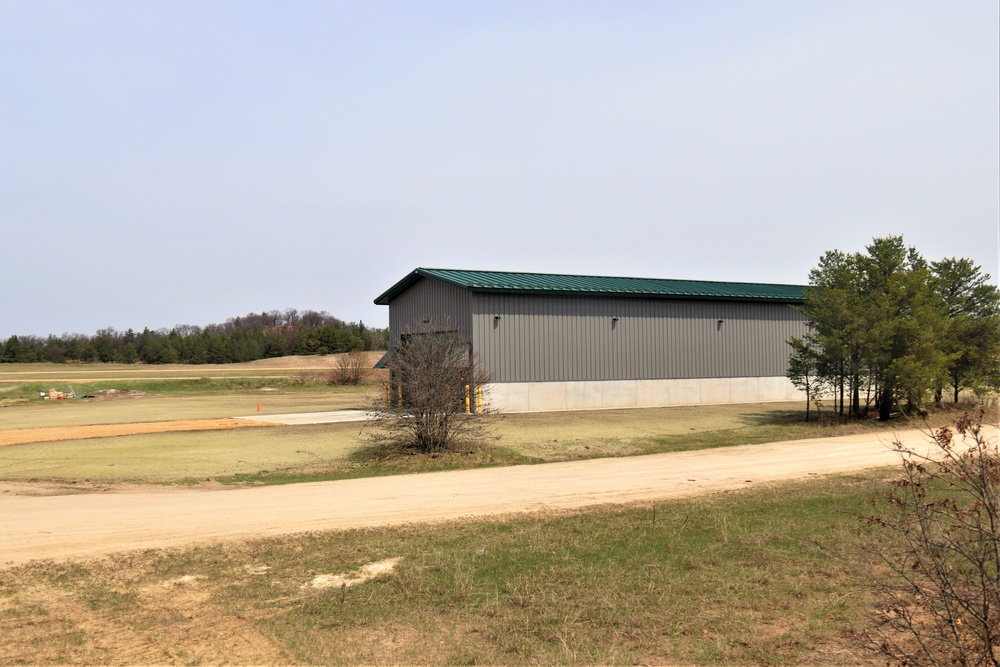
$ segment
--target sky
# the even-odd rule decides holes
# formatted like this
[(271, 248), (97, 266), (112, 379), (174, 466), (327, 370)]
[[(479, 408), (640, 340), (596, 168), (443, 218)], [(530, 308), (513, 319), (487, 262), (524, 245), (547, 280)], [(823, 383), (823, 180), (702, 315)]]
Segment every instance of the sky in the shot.
[(1000, 11), (995, 0), (856, 0), (460, 1), (216, 0), (0, 0), (0, 338), (210, 324), (252, 312), (306, 308), (374, 326), (387, 326), (388, 309), (372, 300), (416, 267), (804, 284), (824, 251), (860, 252), (873, 238), (900, 234), (929, 260), (968, 256), (995, 278), (1000, 272)]

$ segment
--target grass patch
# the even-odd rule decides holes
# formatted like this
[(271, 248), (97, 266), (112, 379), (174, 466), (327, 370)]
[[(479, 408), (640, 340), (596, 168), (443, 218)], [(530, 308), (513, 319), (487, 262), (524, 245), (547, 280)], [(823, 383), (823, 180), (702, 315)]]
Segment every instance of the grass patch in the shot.
[[(185, 662), (208, 662), (223, 649), (231, 662), (300, 662), (312, 664), (802, 664), (856, 664), (861, 661), (851, 637), (862, 624), (870, 600), (865, 583), (871, 564), (858, 555), (857, 517), (885, 480), (871, 474), (836, 477), (675, 502), (493, 520), (328, 533), (168, 552), (140, 552), (75, 566), (38, 563), (3, 572), (2, 604), (9, 608), (0, 663), (41, 662), (47, 653), (72, 654), (71, 664), (127, 660), (121, 638), (144, 645), (151, 656), (171, 641), (170, 650), (184, 652)], [(46, 609), (49, 624), (66, 623), (66, 636), (55, 634), (44, 649), (32, 644), (31, 591), (43, 586), (57, 586), (81, 604)], [(388, 558), (403, 558), (393, 573), (350, 588), (319, 590), (303, 587), (317, 575), (345, 573)], [(78, 641), (84, 635), (78, 652), (58, 644)], [(190, 638), (181, 632), (200, 627)]]
[[(0, 407), (17, 406), (39, 399), (39, 393), (54, 389), (66, 392), (70, 386), (79, 394), (115, 389), (138, 391), (164, 396), (204, 396), (230, 392), (253, 391), (266, 387), (297, 392), (324, 391), (351, 391), (351, 388), (335, 388), (330, 386), (331, 375), (336, 371), (338, 355), (278, 358), (240, 364), (169, 365), (79, 364), (0, 364)], [(375, 371), (369, 373), (368, 382), (377, 382), (381, 372)]]
[[(506, 447), (491, 445), (473, 445), (463, 450), (426, 454), (396, 451), (389, 447), (362, 445), (342, 459), (327, 463), (317, 470), (305, 470), (293, 468), (260, 471), (252, 473), (215, 476), (214, 481), (228, 485), (270, 485), (312, 482), (418, 473), (539, 463), (544, 460), (530, 457)], [(201, 480), (191, 479), (187, 483), (195, 483)]]
[(357, 393), (357, 388), (343, 388), (331, 387), (325, 377), (316, 375), (303, 375), (292, 377), (246, 377), (181, 379), (161, 380), (122, 380), (95, 382), (91, 385), (94, 391), (111, 388), (122, 390), (141, 391), (146, 393), (167, 396), (200, 396), (224, 393), (236, 393), (260, 390), (266, 388), (287, 391), (321, 391), (331, 393)]
[[(887, 432), (912, 426), (904, 421), (881, 424), (874, 420), (836, 425), (802, 421), (797, 403), (568, 412), (505, 415), (495, 425), (499, 442), (426, 457), (371, 445), (362, 422), (125, 436), (0, 447), (0, 479), (13, 481), (90, 482), (104, 485), (127, 482), (165, 484), (202, 482), (208, 479), (235, 485), (285, 484), (456, 469), (550, 462), (671, 452), (866, 432)], [(23, 427), (71, 423), (107, 423), (254, 414), (257, 405), (263, 403), (263, 414), (302, 411), (319, 411), (364, 406), (365, 396), (357, 391), (298, 394), (227, 394), (222, 396), (150, 398), (89, 403), (84, 401), (49, 401), (23, 409), (11, 410), (9, 422)]]
[(280, 390), (233, 392), (204, 395), (183, 395), (165, 396), (121, 393), (114, 396), (96, 399), (45, 401), (33, 400), (28, 404), (0, 409), (4, 429), (13, 429), (100, 424), (112, 424), (229, 417), (235, 416), (279, 414), (302, 412), (321, 412), (344, 409), (363, 409), (371, 405), (365, 388), (355, 388), (351, 391), (330, 387), (325, 391), (291, 392)]
[[(761, 443), (868, 433), (889, 432), (917, 425), (904, 419), (883, 423), (872, 419), (849, 422), (818, 421), (804, 422), (804, 403), (773, 403), (763, 404), (725, 405), (543, 413), (506, 415), (498, 429), (502, 444), (524, 455), (546, 461), (572, 460), (616, 456), (664, 453)], [(950, 424), (955, 413), (945, 410), (932, 415), (932, 424)]]
[[(71, 384), (75, 394), (98, 394), (111, 390), (126, 392), (141, 392), (145, 394), (160, 396), (206, 396), (229, 393), (238, 393), (266, 389), (288, 391), (321, 391), (329, 393), (357, 393), (358, 387), (332, 387), (324, 375), (302, 375), (291, 377), (238, 377), (216, 378), (132, 379), (101, 380)], [(71, 385), (46, 382), (27, 382), (11, 388), (0, 395), (0, 402), (8, 404), (22, 404), (26, 401), (40, 400), (39, 396), (53, 388), (67, 393)]]
[[(697, 432), (681, 435), (667, 435), (648, 438), (636, 442), (637, 453), (645, 454), (675, 452), (803, 439), (848, 435), (857, 433), (899, 430), (899, 423), (884, 426), (874, 422), (855, 424), (840, 424), (835, 427), (808, 424), (801, 421), (801, 416), (793, 416), (786, 413), (775, 413), (773, 421), (762, 418), (758, 424), (716, 431)], [(912, 427), (908, 423), (905, 428)]]

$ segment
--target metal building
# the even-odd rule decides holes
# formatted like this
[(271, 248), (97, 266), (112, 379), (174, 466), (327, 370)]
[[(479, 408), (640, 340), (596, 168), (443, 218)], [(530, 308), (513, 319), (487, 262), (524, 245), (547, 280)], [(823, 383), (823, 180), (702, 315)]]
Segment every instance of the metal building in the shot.
[(785, 377), (790, 349), (785, 340), (805, 334), (805, 317), (791, 307), (803, 301), (803, 286), (417, 268), (374, 300), (376, 304), (389, 306), (390, 344), (397, 345), (403, 335), (417, 331), (457, 331), (494, 381), (487, 388), (490, 406), (505, 411), (532, 411), (782, 401), (804, 398)]

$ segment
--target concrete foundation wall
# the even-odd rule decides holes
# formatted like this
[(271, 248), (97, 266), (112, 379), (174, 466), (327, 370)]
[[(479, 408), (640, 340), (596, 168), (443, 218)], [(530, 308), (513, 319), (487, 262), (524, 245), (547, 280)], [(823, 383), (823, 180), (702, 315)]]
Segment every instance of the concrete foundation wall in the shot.
[(580, 381), (529, 382), (515, 383), (492, 383), (484, 387), (486, 402), (490, 408), (504, 412), (530, 412), (622, 408), (794, 401), (805, 400), (805, 394), (799, 390), (785, 377), (753, 377), (747, 378), (670, 379), (654, 380)]

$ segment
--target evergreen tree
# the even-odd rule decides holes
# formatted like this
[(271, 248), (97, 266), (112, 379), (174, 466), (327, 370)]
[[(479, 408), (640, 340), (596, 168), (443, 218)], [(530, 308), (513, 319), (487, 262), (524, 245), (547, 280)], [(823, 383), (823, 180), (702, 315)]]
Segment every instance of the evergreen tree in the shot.
[(178, 325), (170, 331), (145, 328), (139, 333), (129, 327), (123, 334), (112, 328), (101, 329), (92, 337), (66, 333), (62, 338), (51, 335), (45, 340), (29, 336), (13, 337), (0, 343), (0, 363), (46, 361), (63, 362), (68, 360), (156, 364), (165, 363), (231, 363), (296, 354), (310, 355), (339, 353), (354, 350), (384, 349), (388, 343), (387, 329), (370, 329), (362, 323), (346, 323), (323, 311), (305, 311), (301, 314), (293, 308), (285, 311), (267, 311), (228, 319), (224, 323), (205, 326)]
[[(932, 286), (947, 308), (949, 327), (945, 350), (951, 356), (946, 375), (953, 390), (954, 402), (958, 402), (961, 388), (1000, 388), (1000, 369), (997, 364), (1000, 357), (1000, 291), (989, 282), (990, 276), (968, 259), (947, 258), (931, 264), (933, 276)], [(936, 393), (936, 400), (941, 401), (944, 382), (939, 382)]]
[[(806, 371), (814, 375), (813, 386), (833, 393), (843, 415), (845, 402), (849, 402), (848, 416), (856, 418), (866, 414), (873, 388), (880, 420), (887, 420), (895, 407), (911, 409), (919, 405), (928, 392), (940, 388), (949, 377), (957, 385), (990, 375), (997, 365), (1000, 336), (996, 289), (984, 283), (987, 278), (969, 260), (947, 260), (929, 265), (914, 248), (905, 246), (902, 237), (875, 238), (863, 253), (826, 252), (812, 272), (801, 311), (806, 315), (809, 332), (803, 339), (789, 340), (793, 348), (788, 376), (801, 387)], [(864, 388), (866, 396), (862, 405), (861, 393)]]
[(815, 371), (822, 384), (829, 388), (842, 416), (845, 412), (845, 394), (850, 400), (849, 414), (853, 417), (861, 417), (860, 394), (861, 383), (866, 377), (866, 333), (874, 317), (862, 291), (862, 268), (857, 254), (849, 256), (839, 251), (828, 251), (820, 260), (819, 266), (810, 272), (810, 287), (806, 291), (806, 303), (803, 309), (809, 319), (810, 332), (804, 340), (816, 354)]
[(867, 248), (868, 253), (860, 258), (863, 267), (862, 290), (871, 307), (870, 312), (875, 316), (867, 333), (871, 369), (878, 389), (879, 420), (889, 420), (891, 409), (905, 399), (905, 407), (912, 408), (919, 404), (922, 394), (933, 386), (944, 373), (947, 365), (947, 355), (942, 351), (941, 337), (946, 326), (946, 316), (942, 301), (930, 287), (930, 273), (928, 265), (915, 250), (904, 245), (902, 236), (874, 240)]

